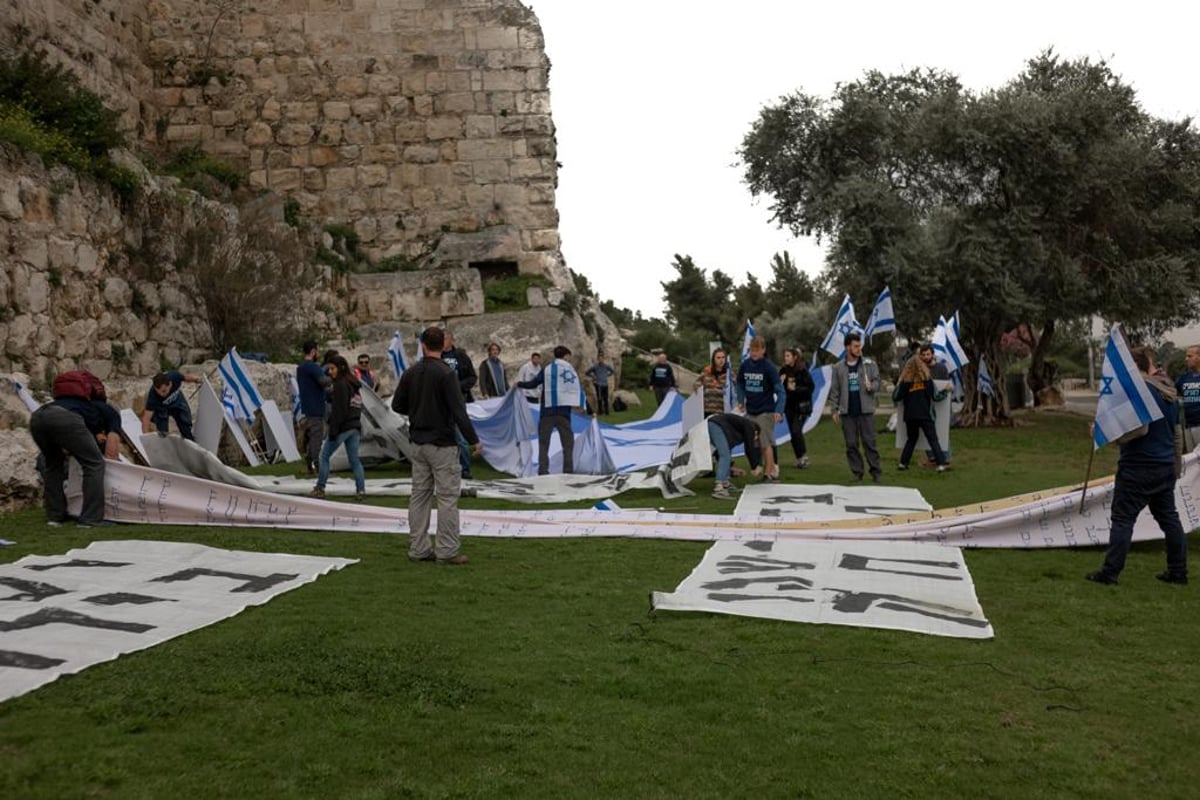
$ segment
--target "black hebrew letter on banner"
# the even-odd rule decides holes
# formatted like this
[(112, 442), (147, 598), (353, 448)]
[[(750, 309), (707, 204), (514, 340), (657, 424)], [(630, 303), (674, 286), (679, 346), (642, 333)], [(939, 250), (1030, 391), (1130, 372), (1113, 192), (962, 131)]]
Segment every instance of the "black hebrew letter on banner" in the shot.
[(763, 500), (763, 505), (794, 505), (802, 503), (824, 504), (832, 506), (834, 503), (832, 492), (812, 495), (776, 495), (768, 497)]
[(117, 592), (97, 595), (85, 598), (84, 601), (92, 604), (112, 606), (128, 604), (141, 605), (162, 602), (179, 602), (178, 600), (145, 595), (134, 593)]
[(765, 576), (749, 578), (730, 578), (722, 580), (708, 582), (701, 584), (702, 588), (710, 590), (744, 589), (754, 584), (773, 584), (777, 590), (807, 590), (812, 588), (814, 582), (805, 578), (777, 576)]
[(51, 584), (32, 581), (27, 581), (17, 578), (0, 576), (0, 586), (6, 586), (18, 590), (17, 594), (4, 597), (0, 597), (0, 601), (27, 601), (38, 602), (52, 596), (69, 593), (69, 591)]
[(117, 630), (135, 633), (143, 633), (153, 629), (157, 626), (145, 624), (99, 619), (58, 607), (42, 608), (32, 614), (20, 617), (10, 622), (0, 620), (0, 632), (24, 630), (56, 623), (103, 629)]
[(762, 572), (784, 570), (815, 569), (815, 564), (806, 562), (792, 562), (764, 557), (748, 555), (733, 555), (718, 563), (718, 573), (723, 574), (738, 572)]
[(895, 611), (913, 613), (973, 627), (983, 628), (989, 625), (988, 621), (966, 615), (963, 609), (895, 595), (864, 592), (856, 592), (829, 588), (825, 590), (837, 592), (834, 598), (833, 608), (841, 613), (862, 614), (875, 603), (879, 602), (879, 608)]
[(116, 568), (121, 567), (130, 566), (132, 562), (109, 562), (96, 560), (78, 559), (74, 559), (67, 562), (24, 566), (23, 568), (38, 571), (44, 571), (59, 568), (77, 567), (82, 568), (105, 567), (111, 567)]
[(6, 667), (37, 670), (49, 669), (63, 664), (66, 660), (15, 651), (0, 650), (0, 667)]
[(287, 582), (297, 578), (299, 574), (275, 573), (264, 576), (260, 576), (219, 571), (205, 568), (190, 568), (173, 574), (152, 579), (152, 582), (173, 582), (188, 581), (198, 577), (206, 576), (227, 578), (232, 580), (245, 581), (243, 585), (233, 588), (230, 592), (257, 592), (267, 590), (278, 584)]
[(777, 595), (759, 595), (716, 593), (711, 593), (707, 595), (709, 599), (720, 602), (735, 602), (769, 600), (784, 600), (799, 603), (812, 603), (816, 601), (812, 598), (802, 597), (781, 594)]
[[(909, 559), (880, 558), (846, 553), (842, 555), (838, 568), (856, 571), (875, 572), (911, 576), (941, 580), (962, 581), (963, 577), (958, 571), (960, 565), (956, 562)], [(929, 572), (918, 572), (901, 570), (877, 568), (869, 565), (872, 561), (881, 563), (886, 562), (894, 564), (920, 566), (954, 570), (954, 574), (940, 574)]]

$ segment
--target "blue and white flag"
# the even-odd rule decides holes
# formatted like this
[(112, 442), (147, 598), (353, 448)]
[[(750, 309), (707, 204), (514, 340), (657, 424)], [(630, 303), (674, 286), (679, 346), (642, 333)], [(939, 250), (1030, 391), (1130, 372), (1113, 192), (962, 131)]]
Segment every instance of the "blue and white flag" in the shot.
[(390, 358), (394, 373), (397, 379), (401, 376), (406, 368), (406, 361), (400, 332), (397, 329), (387, 349), (388, 354)]
[(236, 418), (252, 421), (254, 417), (254, 412), (263, 406), (261, 396), (234, 346), (219, 363), (218, 369), (224, 383), (223, 401), (224, 405), (226, 392), (232, 395), (233, 408), (232, 412)]
[(947, 321), (944, 317), (939, 317), (938, 325), (931, 342), (936, 358), (947, 366), (948, 372), (955, 373), (968, 363), (969, 359), (963, 349), (952, 323)]
[(865, 337), (870, 340), (875, 334), (896, 331), (892, 298), (889, 287), (885, 287), (878, 298), (865, 326)]
[(980, 355), (978, 366), (978, 370), (977, 391), (982, 395), (994, 398), (996, 397), (994, 384), (990, 375), (985, 361), (982, 355)]
[(836, 359), (841, 359), (845, 352), (845, 336), (852, 332), (862, 333), (863, 327), (856, 321), (854, 309), (848, 293), (844, 298), (831, 329), (820, 346), (820, 349), (824, 350)]
[(8, 378), (15, 388), (19, 398), (30, 412), (35, 411), (41, 406), (32, 396), (28, 390), (24, 385), (14, 378)]
[(749, 353), (751, 340), (755, 337), (756, 333), (752, 322), (748, 319), (746, 323), (745, 333), (740, 357), (742, 362), (749, 358)]
[(1163, 414), (1132, 357), (1118, 326), (1114, 324), (1108, 337), (1101, 374), (1101, 388), (1099, 393), (1093, 434), (1094, 445), (1097, 449), (1129, 432), (1162, 418)]
[(294, 419), (298, 421), (303, 417), (301, 406), (300, 394), (298, 384), (295, 373), (290, 373), (289, 376), (293, 415)]
[(545, 399), (544, 405), (548, 407), (586, 407), (586, 399), (581, 380), (572, 366), (566, 361), (562, 359), (554, 359), (546, 369), (542, 388)]
[(610, 499), (606, 499), (598, 502), (592, 507), (596, 510), (607, 511), (618, 511), (623, 509), (614, 500)]
[[(732, 359), (727, 356), (726, 363), (726, 377), (723, 402), (725, 412), (730, 414), (737, 406), (735, 387), (735, 379), (732, 370)], [(739, 364), (749, 359), (749, 352), (751, 340), (755, 337), (756, 333), (752, 321), (747, 318)]]

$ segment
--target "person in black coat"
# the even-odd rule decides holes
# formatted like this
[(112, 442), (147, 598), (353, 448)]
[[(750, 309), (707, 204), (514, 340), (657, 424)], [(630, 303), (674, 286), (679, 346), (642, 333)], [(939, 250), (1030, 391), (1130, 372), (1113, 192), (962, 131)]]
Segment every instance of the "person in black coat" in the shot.
[(918, 357), (910, 358), (901, 372), (900, 379), (893, 394), (893, 399), (897, 402), (904, 401), (903, 420), (906, 427), (906, 439), (898, 468), (903, 471), (908, 468), (919, 434), (923, 433), (933, 453), (939, 473), (946, 470), (946, 457), (940, 446), (934, 422), (933, 404), (945, 395), (935, 391), (929, 367)]
[(813, 409), (813, 394), (815, 385), (807, 363), (803, 360), (800, 348), (792, 348), (784, 351), (784, 367), (779, 371), (786, 392), (785, 417), (788, 422), (792, 446), (796, 460), (796, 467), (804, 469), (809, 465), (803, 427)]

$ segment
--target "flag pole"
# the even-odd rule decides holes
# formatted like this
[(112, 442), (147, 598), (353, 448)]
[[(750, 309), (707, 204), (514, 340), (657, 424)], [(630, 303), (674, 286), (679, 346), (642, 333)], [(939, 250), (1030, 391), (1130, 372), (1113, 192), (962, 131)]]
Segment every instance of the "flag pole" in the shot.
[(1096, 448), (1093, 442), (1085, 476), (1081, 491), (1079, 514), (1082, 515), (1084, 510), (1084, 503), (1092, 469)]

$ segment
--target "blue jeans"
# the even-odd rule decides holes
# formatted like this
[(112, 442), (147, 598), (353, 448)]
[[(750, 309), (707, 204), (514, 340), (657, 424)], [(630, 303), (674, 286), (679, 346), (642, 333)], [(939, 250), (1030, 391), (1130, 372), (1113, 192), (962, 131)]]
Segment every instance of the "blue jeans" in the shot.
[(469, 444), (461, 432), (455, 426), (455, 433), (461, 477), (468, 477), (470, 474), (471, 460), (471, 453)]
[(1173, 463), (1143, 465), (1119, 465), (1115, 481), (1111, 510), (1110, 540), (1101, 572), (1115, 578), (1123, 570), (1132, 539), (1134, 523), (1141, 512), (1147, 505), (1166, 538), (1167, 571), (1174, 576), (1187, 576), (1187, 538), (1176, 509), (1174, 491), (1176, 479)]
[(319, 472), (316, 488), (324, 489), (329, 476), (331, 455), (341, 446), (345, 445), (346, 452), (355, 480), (357, 493), (365, 492), (365, 478), (363, 466), (359, 456), (359, 449), (360, 431), (356, 429), (350, 429), (342, 432), (334, 439), (325, 438), (319, 458)]
[(711, 444), (717, 453), (717, 462), (715, 468), (715, 482), (720, 483), (728, 483), (730, 479), (732, 460), (730, 448), (723, 429), (710, 420), (707, 427)]

